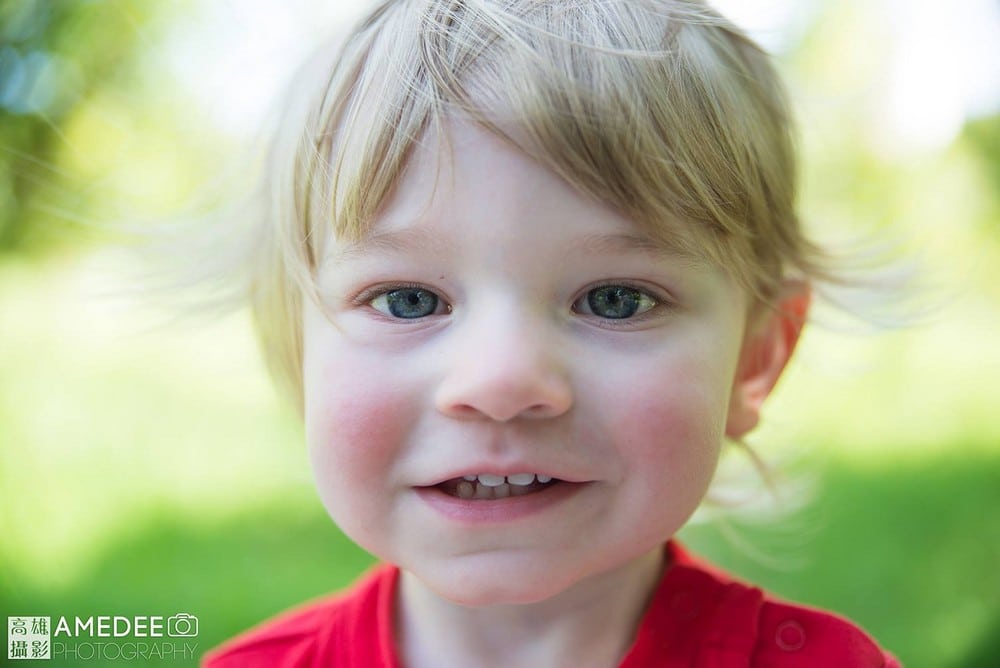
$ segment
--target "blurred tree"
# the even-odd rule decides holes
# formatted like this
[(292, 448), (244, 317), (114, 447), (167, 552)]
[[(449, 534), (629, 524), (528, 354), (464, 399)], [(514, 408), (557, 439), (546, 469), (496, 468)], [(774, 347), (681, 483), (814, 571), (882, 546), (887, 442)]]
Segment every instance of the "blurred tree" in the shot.
[(1000, 234), (1000, 207), (1000, 114), (993, 115), (975, 119), (965, 124), (962, 137), (979, 159), (986, 175), (988, 188), (985, 195), (989, 197), (993, 208), (992, 215), (986, 216), (990, 234)]
[(71, 219), (85, 218), (90, 195), (73, 173), (59, 164), (58, 156), (67, 140), (61, 128), (72, 112), (99, 91), (127, 83), (136, 70), (139, 54), (162, 16), (166, 3), (153, 3), (140, 0), (6, 0), (0, 4), (0, 255), (14, 252), (37, 253), (49, 247), (80, 239), (80, 227), (65, 224)]

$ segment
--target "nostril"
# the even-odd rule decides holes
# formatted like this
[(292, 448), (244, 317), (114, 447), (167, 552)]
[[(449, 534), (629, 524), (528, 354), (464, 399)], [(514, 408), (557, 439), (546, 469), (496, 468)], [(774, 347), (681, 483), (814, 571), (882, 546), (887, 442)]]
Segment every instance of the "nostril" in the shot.
[(466, 404), (458, 404), (450, 407), (450, 412), (453, 416), (463, 418), (475, 418), (483, 414), (473, 406)]
[(532, 405), (520, 414), (524, 417), (533, 418), (543, 418), (556, 417), (563, 414), (569, 410), (571, 402), (553, 402), (551, 403), (540, 403)]

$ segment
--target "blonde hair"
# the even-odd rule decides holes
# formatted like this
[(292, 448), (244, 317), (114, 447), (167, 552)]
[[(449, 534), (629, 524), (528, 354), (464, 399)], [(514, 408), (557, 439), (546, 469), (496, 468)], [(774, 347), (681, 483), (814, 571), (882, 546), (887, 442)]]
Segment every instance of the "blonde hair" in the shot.
[(805, 238), (795, 212), (796, 166), (789, 111), (781, 83), (766, 53), (714, 9), (694, 0), (381, 0), (353, 30), (331, 59), (321, 52), (287, 98), (294, 106), (282, 119), (262, 186), (259, 224), (250, 228), (258, 254), (252, 264), (251, 299), (264, 353), (272, 373), (302, 411), (302, 299), (316, 299), (315, 275), (328, 234), (359, 241), (398, 181), (414, 148), (430, 127), (440, 131), (449, 115), (471, 119), (553, 170), (583, 193), (612, 205), (635, 222), (655, 241), (722, 267), (758, 301), (766, 303), (789, 275), (808, 280), (828, 274), (823, 253)]

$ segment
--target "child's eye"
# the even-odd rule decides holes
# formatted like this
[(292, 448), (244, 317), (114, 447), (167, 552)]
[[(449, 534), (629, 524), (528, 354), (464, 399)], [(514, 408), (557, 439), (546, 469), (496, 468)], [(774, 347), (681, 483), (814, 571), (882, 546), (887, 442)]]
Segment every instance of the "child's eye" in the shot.
[(440, 310), (441, 300), (431, 291), (416, 287), (401, 287), (388, 290), (370, 300), (369, 304), (375, 309), (383, 314), (398, 318), (413, 319), (432, 315)]
[(590, 290), (574, 304), (574, 310), (581, 313), (592, 315), (602, 318), (619, 320), (626, 319), (650, 310), (657, 305), (657, 301), (641, 290), (625, 285), (605, 285)]

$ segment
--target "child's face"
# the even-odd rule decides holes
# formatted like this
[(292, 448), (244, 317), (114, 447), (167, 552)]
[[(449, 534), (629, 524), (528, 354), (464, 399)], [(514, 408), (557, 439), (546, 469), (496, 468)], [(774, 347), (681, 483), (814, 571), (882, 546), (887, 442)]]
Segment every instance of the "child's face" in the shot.
[[(638, 245), (638, 227), (583, 196), (550, 172), (475, 126), (452, 124), (453, 154), (438, 164), (436, 139), (427, 137), (365, 243), (332, 242), (320, 274), (321, 293), (334, 325), (310, 304), (304, 313), (306, 430), (318, 490), (332, 517), (351, 538), (377, 556), (395, 563), (445, 598), (468, 604), (539, 601), (650, 554), (682, 526), (701, 501), (715, 469), (739, 361), (747, 310), (746, 296), (719, 269)], [(483, 482), (456, 482), (467, 475), (541, 474), (558, 480), (540, 491), (493, 500), (459, 498), (487, 491)]]

